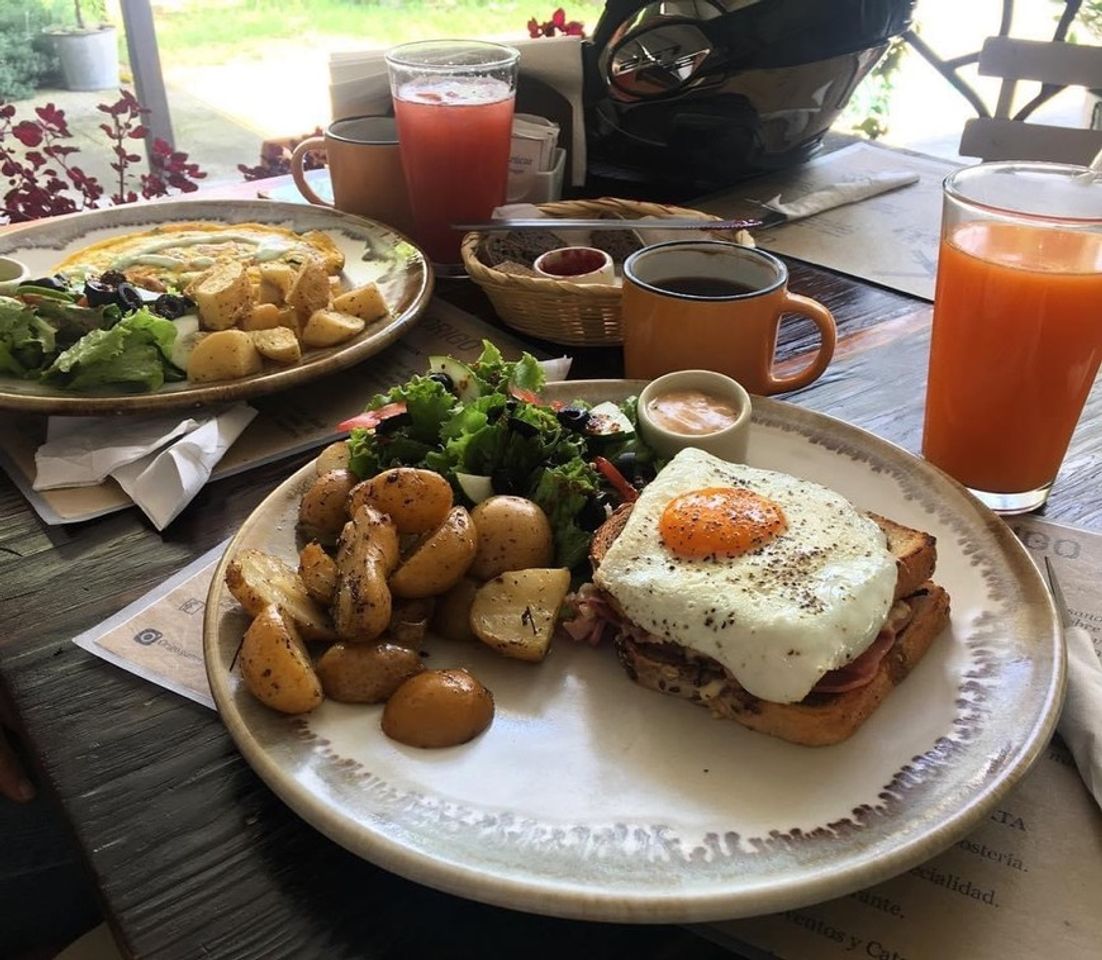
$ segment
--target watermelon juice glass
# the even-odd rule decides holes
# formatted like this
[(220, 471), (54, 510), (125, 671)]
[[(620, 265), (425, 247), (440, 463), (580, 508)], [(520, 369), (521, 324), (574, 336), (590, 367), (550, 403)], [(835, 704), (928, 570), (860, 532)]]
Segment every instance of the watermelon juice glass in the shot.
[(1035, 510), (1045, 502), (1102, 361), (1102, 176), (1073, 165), (1003, 162), (977, 165), (954, 173), (945, 182), (942, 232), (935, 297), (923, 443), (924, 456), (966, 486), (982, 501), (1001, 514)]
[(511, 47), (480, 41), (442, 40), (406, 44), (389, 51), (386, 58), (397, 125), (402, 163), (408, 185), (415, 229), (414, 238), (440, 270), (451, 272), (459, 265), (462, 232), (451, 229), (450, 224), (488, 220), (494, 208), (505, 203), (519, 53)]

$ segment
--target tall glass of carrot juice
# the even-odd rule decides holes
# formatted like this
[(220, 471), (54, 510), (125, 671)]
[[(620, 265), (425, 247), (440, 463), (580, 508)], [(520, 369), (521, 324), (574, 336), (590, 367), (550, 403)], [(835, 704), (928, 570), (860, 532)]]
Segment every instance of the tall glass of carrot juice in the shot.
[(487, 220), (495, 207), (505, 203), (519, 53), (513, 48), (482, 41), (441, 40), (410, 43), (395, 48), (386, 55), (402, 163), (408, 187), (414, 223), (414, 238), (442, 273), (462, 273), (460, 251), (462, 232), (451, 229), (451, 224)]
[(1102, 178), (1081, 167), (1056, 164), (1001, 162), (976, 165), (957, 172), (945, 180), (942, 230), (936, 287), (922, 454), (967, 487), (988, 506), (1001, 513), (1020, 513), (1039, 508), (1046, 500), (1102, 360)]

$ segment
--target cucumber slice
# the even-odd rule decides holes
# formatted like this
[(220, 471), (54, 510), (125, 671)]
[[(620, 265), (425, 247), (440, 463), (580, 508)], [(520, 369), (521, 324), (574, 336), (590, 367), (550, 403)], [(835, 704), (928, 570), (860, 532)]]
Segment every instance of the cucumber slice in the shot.
[(585, 433), (592, 447), (623, 443), (632, 439), (636, 431), (628, 418), (614, 402), (604, 402), (590, 409), (590, 416), (585, 428)]
[(472, 370), (463, 362), (447, 356), (429, 356), (429, 373), (444, 373), (451, 379), (456, 393), (461, 402), (469, 403), (481, 396), (481, 390)]
[(189, 358), (196, 345), (207, 333), (199, 331), (199, 320), (197, 316), (189, 314), (172, 321), (176, 329), (176, 337), (173, 343), (171, 353), (171, 363), (182, 370), (186, 370)]
[(476, 475), (456, 472), (456, 479), (463, 493), (476, 505), (494, 494), (491, 478), (487, 476)]

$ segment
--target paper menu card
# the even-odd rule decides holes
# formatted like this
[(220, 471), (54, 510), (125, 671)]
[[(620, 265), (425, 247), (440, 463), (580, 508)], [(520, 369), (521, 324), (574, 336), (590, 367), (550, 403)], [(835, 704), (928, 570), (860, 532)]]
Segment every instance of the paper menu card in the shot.
[(786, 204), (800, 199), (803, 195), (860, 177), (893, 172), (911, 172), (919, 176), (917, 184), (783, 225), (752, 231), (759, 247), (899, 290), (929, 300), (933, 299), (942, 206), (941, 181), (960, 165), (945, 160), (859, 142), (778, 174), (751, 180), (692, 204), (696, 208), (725, 217), (755, 217), (764, 213), (759, 205), (779, 195)]
[[(788, 960), (876, 959), (881, 960), (1021, 960), (1059, 956), (1063, 960), (1094, 960), (1102, 943), (1102, 815), (1087, 791), (1062, 743), (1055, 739), (1030, 773), (1000, 802), (981, 827), (936, 858), (876, 887), (818, 905), (763, 917), (693, 928), (745, 956), (771, 955)], [(213, 569), (226, 545), (221, 543), (154, 591), (74, 641), (91, 652), (200, 703), (212, 706), (202, 663), (202, 614)], [(1039, 562), (1045, 553), (1053, 560), (1070, 606), (1102, 645), (1102, 597), (1095, 586), (1102, 574), (1102, 534), (1020, 517), (1011, 525)]]
[[(272, 461), (313, 449), (337, 438), (335, 424), (362, 411), (369, 397), (426, 370), (429, 355), (448, 354), (463, 359), (477, 358), (483, 338), (491, 340), (507, 354), (515, 355), (528, 347), (515, 337), (435, 297), (424, 315), (402, 338), (383, 352), (351, 368), (288, 391), (249, 400), (260, 412), (215, 468), (210, 480), (217, 480)], [(85, 521), (132, 506), (132, 502), (112, 479), (96, 486), (35, 492), (31, 487), (35, 476), (34, 452), (46, 437), (46, 418), (19, 414), (0, 414), (0, 463), (45, 523), (52, 525)]]
[[(703, 926), (700, 932), (738, 952), (746, 945), (784, 960), (826, 960), (866, 958), (881, 960), (1022, 960), (1056, 957), (1066, 960), (1093, 960), (1102, 954), (1102, 813), (1082, 782), (1071, 756), (1056, 737), (1027, 776), (999, 804), (980, 828), (932, 860), (875, 887), (817, 905), (762, 917)], [(1074, 618), (1091, 633), (1097, 653), (1102, 654), (1102, 534), (1022, 516), (1008, 523), (1042, 568), (1044, 555), (1050, 558)]]

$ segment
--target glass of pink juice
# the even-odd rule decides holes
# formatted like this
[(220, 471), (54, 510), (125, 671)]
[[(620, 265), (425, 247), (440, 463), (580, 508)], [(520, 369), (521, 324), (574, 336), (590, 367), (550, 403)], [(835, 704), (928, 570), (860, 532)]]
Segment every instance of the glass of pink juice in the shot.
[(515, 49), (490, 42), (444, 40), (404, 44), (386, 55), (402, 161), (408, 187), (414, 223), (414, 238), (442, 273), (459, 272), (462, 232), (451, 229), (451, 223), (487, 220), (495, 207), (505, 203), (519, 53)]

